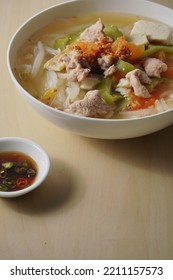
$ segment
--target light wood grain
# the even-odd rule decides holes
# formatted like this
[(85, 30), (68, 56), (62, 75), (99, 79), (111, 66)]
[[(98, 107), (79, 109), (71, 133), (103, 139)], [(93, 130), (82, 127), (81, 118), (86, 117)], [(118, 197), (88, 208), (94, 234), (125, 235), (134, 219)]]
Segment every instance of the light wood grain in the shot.
[[(61, 1), (55, 0), (31, 0), (27, 1), (19, 0), (0, 0), (0, 60), (1, 64), (0, 77), (0, 117), (1, 121), (0, 132), (0, 137), (7, 136), (19, 136), (33, 139), (46, 149), (51, 159), (51, 168), (49, 176), (39, 189), (23, 197), (15, 199), (0, 199), (0, 259), (173, 259), (173, 151), (172, 147), (173, 135), (173, 126), (154, 134), (136, 139), (112, 141), (89, 139), (74, 135), (53, 125), (36, 113), (20, 96), (14, 86), (7, 70), (6, 61), (6, 51), (10, 38), (17, 28), (28, 18), (35, 13)], [(173, 2), (166, 1), (154, 1), (173, 8)]]

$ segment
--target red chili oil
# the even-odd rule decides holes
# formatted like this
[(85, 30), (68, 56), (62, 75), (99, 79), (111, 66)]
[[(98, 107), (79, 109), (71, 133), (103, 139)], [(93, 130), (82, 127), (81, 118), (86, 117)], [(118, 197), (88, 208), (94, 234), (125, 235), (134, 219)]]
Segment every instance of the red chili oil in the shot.
[(12, 151), (10, 152), (1, 152), (0, 155), (0, 191), (10, 192), (11, 191), (16, 191), (29, 187), (34, 181), (36, 177), (37, 173), (37, 165), (35, 161), (29, 156), (23, 153)]

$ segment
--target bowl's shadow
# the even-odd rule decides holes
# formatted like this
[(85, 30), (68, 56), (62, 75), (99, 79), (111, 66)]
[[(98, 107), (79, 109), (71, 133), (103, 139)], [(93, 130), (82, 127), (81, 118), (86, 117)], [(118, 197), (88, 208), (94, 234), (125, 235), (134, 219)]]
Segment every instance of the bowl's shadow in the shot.
[(173, 147), (172, 149), (173, 141), (173, 125), (169, 127), (160, 131), (143, 137), (121, 140), (104, 140), (85, 138), (87, 144), (97, 149), (107, 157), (110, 157), (117, 160), (121, 163), (122, 162), (139, 168), (149, 170), (152, 166), (152, 171), (156, 173), (160, 173), (160, 168), (166, 174), (173, 176), (172, 168), (173, 164)]
[(6, 199), (5, 202), (15, 211), (30, 215), (39, 215), (47, 213), (51, 211), (55, 211), (58, 209), (59, 212), (63, 211), (64, 207), (67, 209), (73, 207), (80, 201), (84, 191), (84, 185), (82, 185), (82, 188), (74, 184), (74, 177), (76, 173), (72, 168), (61, 162), (57, 159), (51, 159), (51, 166), (49, 174), (45, 181), (34, 191), (24, 196), (19, 197), (10, 199)]

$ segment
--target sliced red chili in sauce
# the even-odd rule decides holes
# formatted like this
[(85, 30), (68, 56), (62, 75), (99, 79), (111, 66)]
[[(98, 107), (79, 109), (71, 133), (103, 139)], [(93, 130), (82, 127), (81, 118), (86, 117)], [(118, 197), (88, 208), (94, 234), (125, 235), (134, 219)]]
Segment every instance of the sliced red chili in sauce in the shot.
[(11, 151), (13, 152), (4, 152), (0, 153), (0, 191), (15, 191), (20, 190), (29, 186), (33, 183), (36, 177), (37, 173), (37, 165), (35, 161), (30, 157), (27, 155), (23, 153), (16, 152)]
[(26, 178), (22, 177), (21, 177), (17, 179), (16, 182), (17, 187), (21, 188), (25, 188), (28, 184), (28, 180)]

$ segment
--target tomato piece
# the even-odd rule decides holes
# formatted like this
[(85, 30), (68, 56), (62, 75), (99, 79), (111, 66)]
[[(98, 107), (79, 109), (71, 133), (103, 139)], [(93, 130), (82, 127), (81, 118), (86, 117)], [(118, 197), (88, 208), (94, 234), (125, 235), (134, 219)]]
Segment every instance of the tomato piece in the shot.
[(160, 85), (155, 87), (153, 91), (151, 92), (151, 96), (148, 98), (144, 98), (136, 96), (133, 94), (131, 94), (130, 98), (130, 102), (131, 110), (136, 110), (148, 108), (154, 105), (156, 100), (158, 100), (160, 99), (160, 95), (164, 92), (170, 89), (171, 89), (169, 84), (165, 83), (161, 83)]
[(136, 96), (134, 94), (132, 95), (131, 96), (131, 110), (138, 110), (147, 108), (154, 105), (155, 101), (159, 98), (156, 96), (152, 96), (148, 98), (144, 98)]
[(169, 68), (164, 72), (161, 74), (162, 77), (171, 78), (173, 79), (173, 66), (169, 66), (171, 67), (167, 67)]

